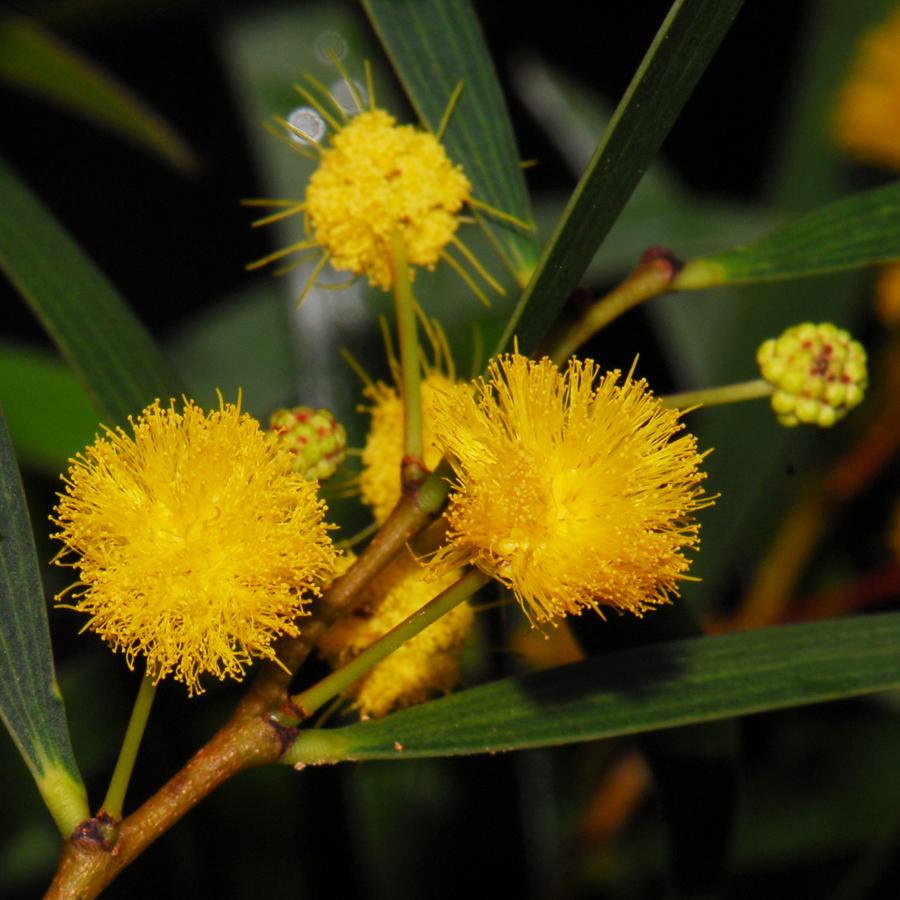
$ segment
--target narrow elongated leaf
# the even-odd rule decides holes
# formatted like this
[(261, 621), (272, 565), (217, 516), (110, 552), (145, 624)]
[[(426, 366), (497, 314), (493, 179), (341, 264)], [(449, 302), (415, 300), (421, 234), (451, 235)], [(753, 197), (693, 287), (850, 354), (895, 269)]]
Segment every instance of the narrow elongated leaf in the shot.
[(900, 685), (900, 613), (891, 613), (820, 623), (768, 628), (750, 632), (685, 640), (604, 655), (535, 674), (497, 681), (392, 715), (382, 720), (328, 730), (303, 730), (284, 761), (310, 763), (363, 759), (468, 754), (554, 745), (674, 727), (859, 695)]
[(109, 427), (126, 423), (129, 414), (137, 414), (155, 399), (179, 398), (183, 392), (173, 369), (115, 289), (41, 203), (0, 160), (0, 267), (28, 302), (90, 394)]
[(863, 267), (900, 258), (900, 181), (888, 186), (865, 192), (823, 207), (752, 243), (689, 262), (673, 284), (678, 289), (706, 288), (719, 285), (791, 279)]
[(34, 22), (19, 16), (4, 14), (0, 19), (0, 80), (61, 106), (120, 135), (184, 172), (196, 168), (198, 161), (187, 144), (158, 113), (110, 74)]
[(21, 482), (4, 417), (0, 408), (0, 714), (33, 775), (44, 798), (64, 836), (68, 837), (78, 823), (89, 817), (86, 795), (72, 751), (62, 698), (56, 683), (44, 599), (33, 540)]
[(516, 334), (521, 353), (530, 354), (548, 329), (618, 217), (676, 119), (741, 6), (744, 0), (676, 0), (614, 115), (539, 262), (538, 267), (520, 301), (496, 350), (497, 354), (509, 349)]
[[(511, 123), (494, 66), (470, 0), (417, 0), (413, 3), (390, 0), (363, 0), (363, 4), (422, 122), (437, 133), (452, 95), (460, 81), (464, 85), (442, 139), (452, 161), (462, 165), (472, 184), (474, 198), (531, 226), (532, 217)], [(523, 229), (487, 215), (484, 222), (503, 248), (522, 284), (529, 279), (539, 255), (535, 228)]]

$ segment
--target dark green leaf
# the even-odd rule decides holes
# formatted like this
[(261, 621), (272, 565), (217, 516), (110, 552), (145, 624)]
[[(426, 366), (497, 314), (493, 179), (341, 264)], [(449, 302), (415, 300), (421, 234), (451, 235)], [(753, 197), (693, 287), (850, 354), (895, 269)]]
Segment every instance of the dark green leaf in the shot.
[(118, 134), (183, 171), (195, 169), (199, 163), (188, 145), (160, 115), (111, 75), (32, 21), (5, 13), (0, 19), (0, 80), (61, 106)]
[[(495, 69), (470, 0), (417, 0), (413, 3), (394, 0), (363, 0), (364, 6), (422, 122), (435, 132), (440, 126), (451, 96), (461, 80), (464, 85), (442, 140), (452, 161), (461, 165), (472, 183), (474, 198), (527, 224), (533, 221), (510, 120)], [(503, 247), (521, 284), (530, 278), (538, 256), (537, 236), (533, 227), (528, 231), (487, 215), (484, 222)]]
[(56, 683), (43, 592), (24, 494), (4, 417), (0, 409), (0, 715), (12, 735), (63, 835), (67, 838), (78, 823), (89, 817), (86, 794), (72, 751), (62, 698)]
[(92, 441), (100, 428), (100, 415), (71, 369), (51, 354), (41, 350), (0, 344), (0, 394), (16, 454), (22, 465), (54, 476), (66, 469), (68, 460)]
[(791, 279), (863, 267), (900, 258), (900, 181), (889, 186), (862, 193), (828, 205), (809, 214), (755, 242), (713, 255), (690, 261), (675, 280), (674, 289), (695, 289), (730, 284)]
[(382, 720), (332, 730), (303, 730), (284, 760), (289, 763), (465, 754), (547, 746), (655, 730), (859, 695), (900, 685), (900, 613), (891, 613), (821, 623), (776, 627), (742, 633), (685, 640), (613, 653), (530, 675), (500, 680), (392, 715)]
[(118, 293), (47, 210), (4, 163), (0, 162), (0, 266), (35, 312), (85, 387), (109, 426), (126, 424), (128, 415), (135, 415), (156, 399), (180, 398), (182, 390), (173, 369)]
[(530, 355), (553, 321), (573, 288), (578, 284), (596, 251), (612, 227), (676, 119), (744, 0), (676, 0), (614, 115), (539, 262), (537, 270), (521, 298), (496, 352), (509, 349), (516, 334), (521, 352)]

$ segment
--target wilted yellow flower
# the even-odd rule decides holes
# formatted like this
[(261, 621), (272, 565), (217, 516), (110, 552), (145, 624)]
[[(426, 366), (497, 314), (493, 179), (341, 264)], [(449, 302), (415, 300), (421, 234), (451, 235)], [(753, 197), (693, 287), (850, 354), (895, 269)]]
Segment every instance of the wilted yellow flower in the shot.
[(59, 563), (81, 569), (74, 608), (92, 616), (87, 626), (124, 654), (130, 668), (138, 654), (146, 657), (148, 669), (158, 680), (170, 672), (193, 692), (203, 692), (198, 677), (203, 673), (240, 678), (253, 656), (275, 659), (272, 641), (279, 634), (298, 635), (295, 617), (303, 613), (304, 592), (318, 592), (317, 581), (333, 571), (336, 555), (322, 519), (326, 506), (316, 498), (316, 485), (290, 469), (291, 457), (268, 439), (255, 420), (228, 403), (207, 415), (189, 401), (181, 414), (156, 402), (133, 423), (134, 438), (120, 429), (108, 432), (72, 462), (54, 521), (63, 530), (55, 536), (64, 542), (63, 559), (71, 552), (81, 556), (77, 561)]
[(855, 61), (840, 96), (834, 115), (834, 132), (839, 144), (860, 161), (900, 169), (900, 9), (881, 26), (868, 33), (861, 41)]
[[(416, 636), (402, 645), (374, 667), (350, 689), (349, 693), (357, 699), (355, 705), (363, 716), (382, 717), (395, 708), (403, 708), (421, 703), (437, 695), (449, 693), (459, 681), (460, 657), (464, 642), (475, 616), (468, 603), (461, 603)], [(451, 572), (434, 582), (422, 581), (422, 571), (417, 569), (409, 573), (378, 602), (370, 606), (365, 604), (333, 626), (319, 642), (319, 651), (336, 667), (345, 664), (458, 580), (459, 572)]]
[(492, 362), (488, 379), (476, 382), (476, 397), (459, 385), (434, 402), (435, 440), (453, 465), (461, 483), (446, 512), (452, 529), (450, 542), (431, 561), (436, 575), (470, 562), (513, 589), (531, 622), (541, 623), (559, 615), (607, 605), (640, 614), (654, 604), (665, 603), (690, 566), (682, 551), (699, 543), (698, 528), (690, 514), (709, 503), (700, 500), (701, 460), (693, 435), (672, 439), (681, 428), (678, 411), (663, 409), (644, 382), (628, 377), (619, 385), (620, 372), (608, 373), (593, 387), (598, 371), (592, 361), (571, 361), (564, 375), (547, 358), (535, 363), (515, 353)]

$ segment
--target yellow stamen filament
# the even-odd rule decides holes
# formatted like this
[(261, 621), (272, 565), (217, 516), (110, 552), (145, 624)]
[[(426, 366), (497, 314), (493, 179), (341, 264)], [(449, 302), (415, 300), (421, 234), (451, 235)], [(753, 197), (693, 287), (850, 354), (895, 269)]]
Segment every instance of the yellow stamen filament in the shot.
[(505, 289), (488, 273), (470, 250), (454, 235), (451, 241), (460, 251), (474, 268), (490, 286), (502, 296), (506, 294)]
[(440, 124), (435, 136), (438, 141), (442, 140), (454, 109), (461, 93), (463, 88), (463, 82), (461, 79), (456, 86), (448, 102), (447, 108), (444, 113)]
[(317, 242), (311, 239), (307, 239), (284, 248), (245, 266), (248, 271), (257, 269), (273, 261), (284, 257), (298, 251), (313, 248), (317, 246)]
[(486, 307), (491, 308), (491, 303), (485, 295), (459, 263), (445, 251), (441, 251), (440, 255), (451, 267), (455, 269), (460, 276)]
[[(317, 101), (315, 97), (304, 88), (296, 84), (294, 86), (295, 90), (317, 110), (335, 131), (340, 131), (343, 126)], [(343, 111), (338, 103), (332, 98), (330, 93), (315, 79), (308, 74), (304, 77), (331, 99), (333, 104), (338, 110), (346, 122), (346, 115)]]

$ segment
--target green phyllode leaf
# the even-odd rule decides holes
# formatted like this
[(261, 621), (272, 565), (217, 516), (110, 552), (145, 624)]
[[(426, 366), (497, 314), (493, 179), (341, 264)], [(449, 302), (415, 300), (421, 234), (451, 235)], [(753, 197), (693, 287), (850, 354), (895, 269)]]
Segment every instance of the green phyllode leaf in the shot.
[(534, 276), (523, 294), (495, 352), (500, 353), (510, 349), (515, 334), (521, 353), (530, 354), (544, 335), (612, 227), (676, 119), (741, 6), (744, 0), (675, 0), (584, 173), (542, 255)]
[(197, 169), (198, 159), (184, 140), (163, 117), (110, 74), (31, 20), (5, 12), (0, 18), (0, 80), (62, 107), (119, 135), (163, 160), (175, 168), (185, 172)]
[(520, 284), (526, 284), (538, 260), (538, 242), (512, 127), (496, 72), (470, 0), (418, 0), (414, 3), (398, 3), (394, 0), (363, 0), (363, 4), (421, 121), (435, 133), (440, 127), (450, 100), (460, 81), (463, 86), (442, 138), (451, 161), (462, 165), (472, 184), (474, 198), (531, 226), (526, 229), (485, 213), (482, 220), (505, 253)]
[(129, 415), (136, 415), (157, 398), (164, 401), (182, 396), (182, 389), (174, 370), (119, 294), (42, 204), (0, 160), (0, 266), (32, 308), (85, 387), (109, 427), (125, 424)]
[(5, 420), (0, 409), (0, 574), (0, 714), (34, 777), (40, 791), (64, 838), (68, 837), (79, 823), (90, 817), (86, 793), (72, 750), (62, 697), (56, 682), (43, 592), (23, 489)]
[(900, 613), (889, 613), (810, 624), (774, 627), (747, 632), (671, 642), (599, 656), (534, 674), (500, 680), (400, 712), (381, 720), (339, 728), (302, 730), (283, 762), (313, 764), (350, 760), (439, 756), (502, 751), (563, 744), (688, 725), (871, 693), (900, 685), (900, 656), (895, 652), (900, 638)]
[(900, 181), (887, 186), (862, 193), (823, 207), (752, 243), (688, 262), (673, 284), (673, 289), (697, 289), (721, 285), (790, 279), (841, 271), (900, 259)]

